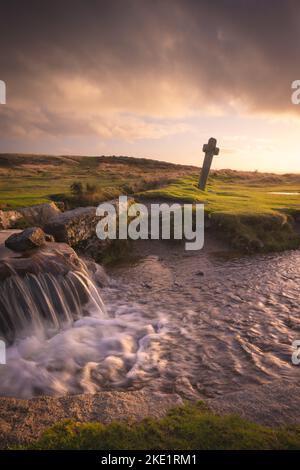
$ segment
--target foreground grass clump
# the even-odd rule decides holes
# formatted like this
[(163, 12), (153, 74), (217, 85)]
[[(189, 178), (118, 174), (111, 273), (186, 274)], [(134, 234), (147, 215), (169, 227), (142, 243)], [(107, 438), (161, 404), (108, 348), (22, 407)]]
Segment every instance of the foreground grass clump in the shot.
[(66, 421), (56, 425), (46, 431), (38, 441), (26, 447), (28, 449), (83, 449), (112, 450), (164, 449), (169, 450), (222, 449), (300, 449), (300, 426), (273, 429), (252, 423), (235, 416), (218, 416), (208, 411), (201, 403), (197, 405), (187, 405), (171, 410), (166, 417), (158, 420), (152, 419), (145, 419), (140, 423), (136, 423), (131, 425), (117, 422), (106, 425), (99, 423), (79, 423), (71, 421)]
[(245, 252), (265, 252), (282, 251), (288, 249), (297, 249), (300, 245), (300, 236), (294, 231), (293, 224), (291, 217), (281, 213), (239, 214), (222, 213), (216, 212), (211, 215), (212, 226), (218, 230), (219, 235), (230, 243), (233, 248), (239, 249)]
[(268, 178), (264, 175), (252, 173), (248, 178), (242, 173), (231, 172), (229, 177), (226, 172), (213, 172), (205, 193), (197, 188), (197, 178), (192, 176), (179, 179), (167, 186), (141, 193), (143, 197), (149, 198), (171, 200), (175, 202), (194, 203), (204, 203), (206, 215), (212, 227), (216, 229), (221, 238), (229, 241), (232, 247), (244, 251), (251, 252), (262, 251), (260, 252), (279, 251), (286, 249), (294, 249), (300, 247), (300, 238), (294, 229), (294, 216), (300, 216), (300, 179), (297, 175), (285, 176), (274, 175)]

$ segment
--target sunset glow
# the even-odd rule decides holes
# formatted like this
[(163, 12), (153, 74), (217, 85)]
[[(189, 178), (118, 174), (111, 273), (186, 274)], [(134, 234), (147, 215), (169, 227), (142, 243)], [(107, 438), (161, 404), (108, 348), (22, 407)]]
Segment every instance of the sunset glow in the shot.
[[(221, 150), (220, 157), (214, 161), (214, 167), (283, 172), (299, 172), (299, 153), (300, 107), (291, 103), (291, 83), (299, 77), (297, 44), (299, 40), (299, 9), (294, 1), (265, 3), (245, 1), (218, 2), (218, 9), (207, 1), (151, 1), (134, 1), (94, 2), (93, 13), (85, 2), (72, 2), (73, 15), (69, 15), (71, 2), (49, 4), (31, 1), (19, 5), (16, 17), (13, 0), (1, 7), (5, 23), (1, 26), (0, 73), (7, 86), (7, 104), (0, 107), (0, 152), (94, 155), (130, 155), (198, 165), (202, 162), (202, 145), (211, 134), (217, 136)], [(232, 3), (235, 14), (227, 6)]]

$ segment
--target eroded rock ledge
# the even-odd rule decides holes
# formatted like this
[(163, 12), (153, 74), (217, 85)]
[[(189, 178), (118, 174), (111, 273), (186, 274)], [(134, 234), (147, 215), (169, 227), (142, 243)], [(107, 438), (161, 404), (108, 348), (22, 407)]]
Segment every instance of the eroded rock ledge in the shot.
[[(115, 421), (131, 422), (140, 421), (146, 417), (161, 418), (172, 408), (183, 405), (183, 399), (177, 394), (164, 394), (145, 389), (136, 391), (108, 391), (91, 394), (70, 395), (59, 397), (50, 397), (46, 396), (34, 398), (27, 400), (12, 398), (1, 398), (0, 435), (0, 448), (27, 443), (39, 438), (44, 430), (57, 423), (66, 419), (70, 419), (80, 422), (99, 422), (106, 424)], [(282, 380), (256, 387), (250, 387), (246, 390), (228, 394), (218, 398), (205, 400), (206, 405), (214, 414), (235, 414), (254, 422), (272, 427), (296, 424), (300, 422), (300, 386), (285, 380)]]
[(165, 394), (149, 392), (145, 390), (125, 392), (100, 392), (93, 395), (87, 394), (58, 397), (39, 397), (26, 400), (11, 398), (1, 398), (0, 433), (0, 448), (5, 448), (12, 445), (26, 443), (38, 438), (46, 428), (65, 419), (72, 419), (80, 422), (97, 421), (104, 423), (115, 421), (138, 421), (148, 416), (158, 418), (164, 416), (169, 409), (183, 404), (182, 398), (175, 394)]

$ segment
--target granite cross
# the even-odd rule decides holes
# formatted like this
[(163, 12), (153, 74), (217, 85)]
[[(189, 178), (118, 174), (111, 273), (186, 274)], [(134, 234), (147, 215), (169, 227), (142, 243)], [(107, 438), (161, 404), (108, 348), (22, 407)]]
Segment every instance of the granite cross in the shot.
[(203, 190), (204, 191), (205, 189), (209, 173), (212, 161), (214, 155), (218, 155), (219, 153), (219, 148), (216, 147), (217, 140), (216, 139), (211, 137), (208, 142), (208, 143), (203, 145), (203, 152), (205, 152), (205, 156), (199, 181), (199, 189)]

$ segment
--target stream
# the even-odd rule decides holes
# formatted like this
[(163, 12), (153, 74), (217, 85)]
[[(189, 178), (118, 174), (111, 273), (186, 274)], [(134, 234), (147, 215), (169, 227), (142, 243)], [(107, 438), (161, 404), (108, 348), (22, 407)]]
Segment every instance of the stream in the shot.
[[(98, 290), (101, 299), (97, 300), (95, 294), (96, 285), (83, 271), (75, 275), (87, 280), (84, 290), (91, 293), (93, 302), (84, 306), (81, 314), (76, 292), (71, 296), (72, 304), (78, 303), (77, 314), (57, 330), (36, 327), (19, 336), (7, 349), (7, 365), (0, 367), (0, 395), (26, 398), (39, 395), (59, 395), (79, 393), (93, 393), (103, 390), (134, 390), (142, 388), (163, 392), (175, 392), (188, 399), (213, 397), (280, 379), (299, 380), (300, 367), (291, 364), (292, 342), (300, 338), (299, 295), (300, 267), (300, 250), (267, 255), (243, 256), (230, 252), (215, 240), (207, 238), (204, 251), (185, 252), (183, 244), (157, 241), (140, 241), (135, 243), (135, 250), (130, 258), (109, 268), (110, 284)], [(70, 284), (64, 284), (47, 278), (49, 311), (59, 304), (68, 313), (70, 304)], [(28, 279), (17, 279), (20, 292), (28, 292)], [(24, 308), (24, 299), (20, 296), (20, 302), (13, 312)], [(34, 295), (27, 302), (27, 306), (37, 302)]]
[(117, 266), (112, 273), (117, 282), (117, 287), (105, 293), (106, 302), (113, 298), (112, 311), (125, 303), (143, 311), (143, 316), (151, 321), (161, 319), (165, 332), (160, 339), (159, 346), (160, 353), (156, 371), (149, 386), (168, 392), (175, 391), (188, 398), (212, 397), (229, 392), (236, 391), (251, 385), (258, 385), (277, 379), (299, 380), (300, 368), (292, 364), (291, 357), (293, 351), (292, 342), (300, 338), (299, 294), (300, 270), (300, 252), (296, 251), (256, 256), (241, 256), (224, 250), (213, 240), (206, 240), (205, 250), (185, 253), (183, 245), (158, 242), (141, 242), (138, 251), (139, 257), (131, 265)]

